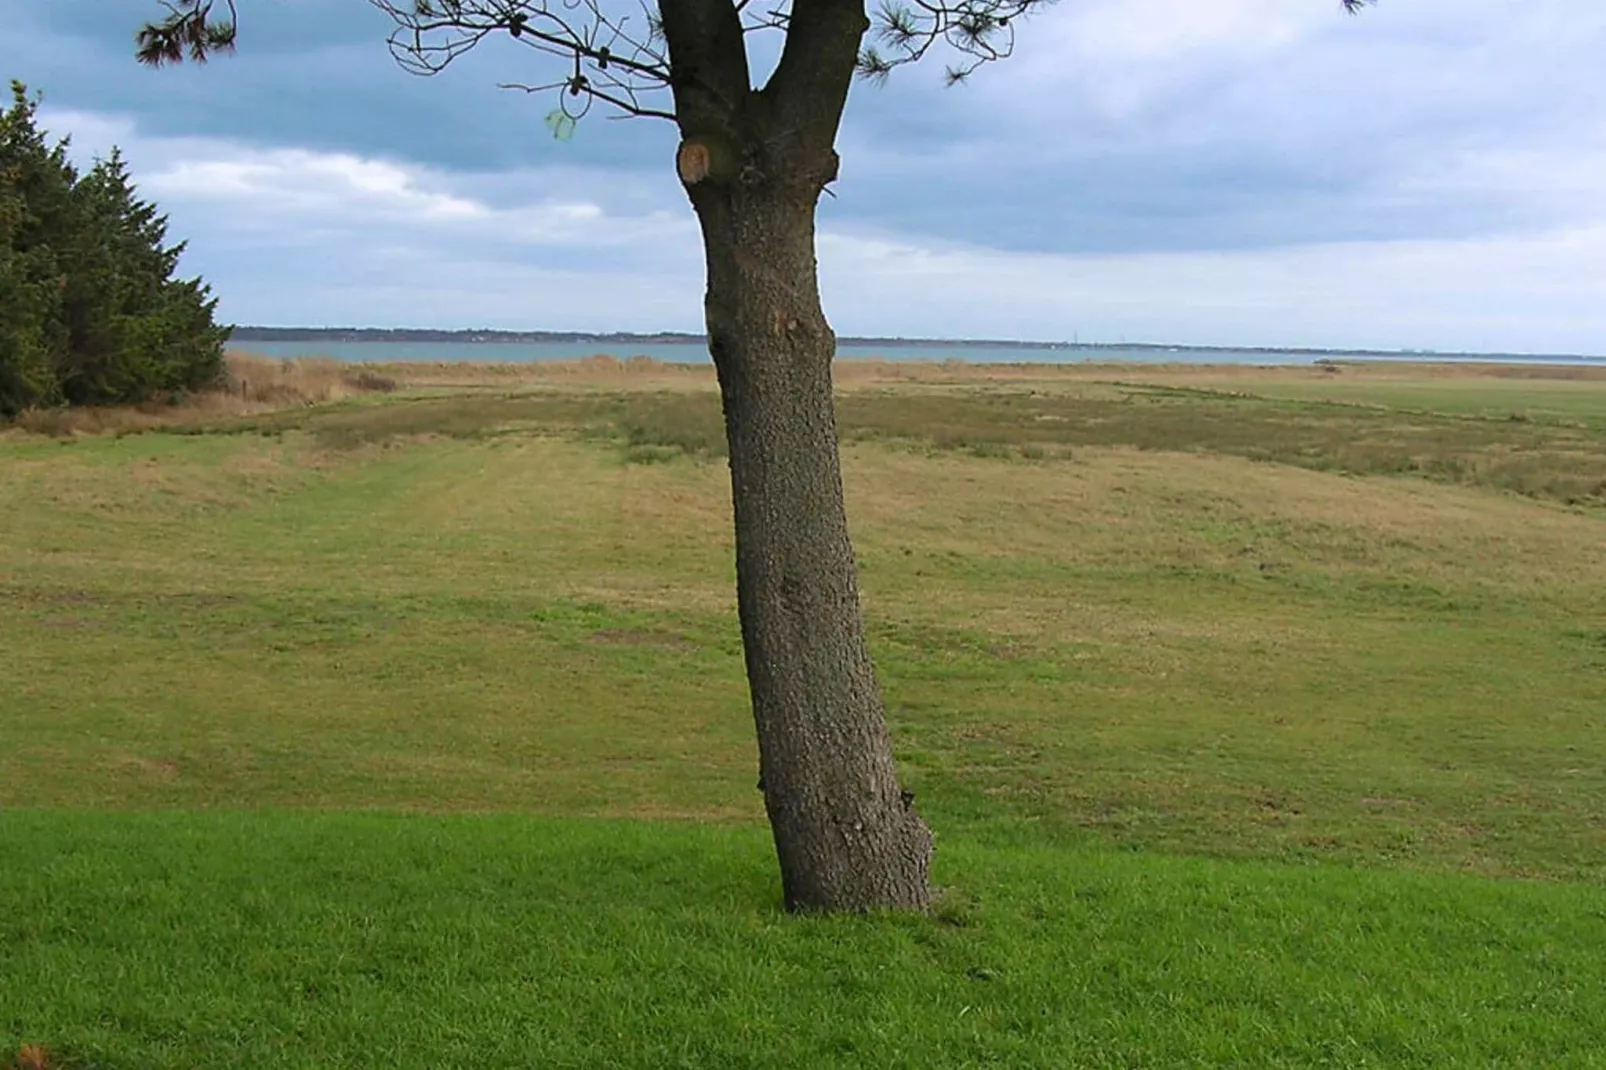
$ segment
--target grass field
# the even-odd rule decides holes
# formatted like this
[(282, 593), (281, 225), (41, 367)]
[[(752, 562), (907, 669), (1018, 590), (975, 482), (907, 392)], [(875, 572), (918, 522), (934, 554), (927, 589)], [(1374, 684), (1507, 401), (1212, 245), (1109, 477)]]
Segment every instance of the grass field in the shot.
[(72, 1065), (113, 1067), (412, 1066), (568, 1067), (1077, 1066), (1594, 1066), (1600, 1058), (1601, 915), (1606, 899), (1598, 889), (1315, 866), (1298, 868), (1059, 848), (946, 844), (937, 871), (964, 892), (933, 918), (787, 919), (776, 911), (770, 858), (761, 831), (677, 824), (285, 813), (117, 816), (30, 812), (7, 819), (0, 845), (28, 860), (28, 880), (7, 882), (0, 933), (20, 950), (0, 962), (8, 1005), (0, 1029), (26, 1022)]
[(1602, 1065), (1606, 1040), (1606, 378), (1578, 370), (1358, 367), (1318, 369), (843, 367), (844, 464), (872, 643), (904, 772), (938, 834), (944, 908), (932, 919), (784, 919), (764, 837), (735, 615), (726, 479), (713, 383), (703, 370), (596, 362), (564, 368), (371, 368), (376, 393), (319, 386), (331, 404), (274, 410), (283, 383), (241, 403), (93, 424), (133, 434), (0, 433), (0, 976), (0, 1055), (32, 1043), (83, 1067), (288, 1066)]

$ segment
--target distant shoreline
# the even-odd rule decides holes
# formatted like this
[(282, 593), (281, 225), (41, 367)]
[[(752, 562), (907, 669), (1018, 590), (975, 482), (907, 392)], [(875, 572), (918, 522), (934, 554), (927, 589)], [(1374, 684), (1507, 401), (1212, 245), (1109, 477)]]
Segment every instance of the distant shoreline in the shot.
[[(1585, 354), (1517, 353), (1407, 349), (1390, 350), (1307, 347), (1232, 346), (1138, 342), (1061, 342), (1014, 340), (839, 336), (839, 346), (897, 349), (992, 349), (1097, 353), (1115, 350), (1193, 354), (1221, 353), (1428, 360), (1493, 359), (1541, 363), (1558, 361), (1577, 362), (1606, 361), (1606, 356)], [(706, 336), (681, 332), (646, 333), (477, 330), (440, 330), (401, 328), (318, 328), (235, 326), (229, 340), (230, 344), (257, 342), (284, 343), (446, 343), (463, 345), (560, 344), (707, 346)]]

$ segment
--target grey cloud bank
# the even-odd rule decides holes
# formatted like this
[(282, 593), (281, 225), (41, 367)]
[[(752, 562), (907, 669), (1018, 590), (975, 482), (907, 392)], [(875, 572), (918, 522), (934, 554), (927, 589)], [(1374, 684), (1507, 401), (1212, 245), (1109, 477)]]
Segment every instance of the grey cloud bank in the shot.
[[(843, 137), (843, 179), (822, 206), (821, 274), (830, 315), (841, 333), (1149, 340), (1226, 344), (1606, 352), (1606, 76), (1606, 6), (1590, 0), (1388, 0), (1356, 19), (1324, 0), (1066, 0), (1022, 28), (1019, 53), (958, 91), (939, 88), (940, 64), (900, 72), (886, 88), (856, 87)], [(493, 53), (427, 81), (397, 72), (383, 48), (386, 21), (358, 0), (246, 1), (242, 55), (198, 70), (148, 72), (133, 65), (129, 40), (145, 6), (84, 0), (0, 0), (3, 70), (46, 92), (45, 122), (86, 154), (122, 144), (141, 182), (191, 244), (185, 265), (214, 282), (226, 316), (239, 322), (625, 330), (700, 329), (701, 256), (689, 210), (668, 166), (675, 139), (667, 123), (589, 118), (571, 142), (553, 142), (539, 122), (550, 104), (493, 88), (519, 72)]]

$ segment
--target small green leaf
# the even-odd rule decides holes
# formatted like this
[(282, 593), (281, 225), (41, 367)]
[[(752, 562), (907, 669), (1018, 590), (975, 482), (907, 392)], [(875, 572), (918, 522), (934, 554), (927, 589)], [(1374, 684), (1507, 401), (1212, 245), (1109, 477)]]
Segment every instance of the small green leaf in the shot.
[(577, 125), (575, 119), (559, 108), (548, 113), (544, 121), (556, 140), (567, 141), (572, 137)]

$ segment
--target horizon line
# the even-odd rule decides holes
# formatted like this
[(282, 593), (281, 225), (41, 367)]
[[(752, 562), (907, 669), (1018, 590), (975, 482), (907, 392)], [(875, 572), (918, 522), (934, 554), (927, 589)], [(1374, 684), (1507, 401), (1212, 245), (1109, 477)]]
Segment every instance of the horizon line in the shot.
[[(1362, 354), (1479, 357), (1565, 358), (1573, 360), (1606, 360), (1606, 355), (1596, 354), (1527, 351), (1457, 350), (1411, 347), (1389, 349), (1373, 347), (1304, 345), (1243, 345), (1149, 341), (1101, 341), (914, 337), (898, 335), (839, 335), (838, 345), (954, 346), (1041, 349), (1147, 349), (1237, 352)], [(315, 335), (359, 334), (545, 337), (557, 341), (639, 341), (660, 340), (660, 344), (694, 344), (708, 341), (705, 333), (673, 330), (657, 331), (612, 331), (539, 329), (318, 326), (277, 326), (241, 324), (230, 326), (230, 334), (257, 333)]]

